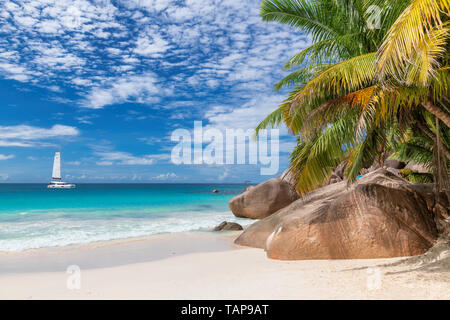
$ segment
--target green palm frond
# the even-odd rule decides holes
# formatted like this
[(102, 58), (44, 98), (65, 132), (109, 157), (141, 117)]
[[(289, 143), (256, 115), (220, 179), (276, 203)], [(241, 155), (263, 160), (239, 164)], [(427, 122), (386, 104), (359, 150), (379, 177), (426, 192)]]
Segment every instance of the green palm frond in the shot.
[(371, 107), (372, 104), (376, 102), (376, 96), (375, 94), (379, 89), (377, 85), (373, 85), (332, 100), (327, 101), (316, 108), (306, 115), (304, 123), (302, 127), (302, 133), (307, 135), (314, 131), (323, 127), (335, 121), (342, 116), (342, 112), (350, 108), (358, 108), (362, 111)]
[(447, 52), (446, 41), (448, 38), (450, 29), (445, 27), (443, 28), (435, 28), (428, 33), (430, 34), (417, 44), (416, 51), (412, 61), (405, 69), (405, 81), (407, 85), (418, 84), (425, 87), (430, 83), (431, 78), (435, 76), (437, 70), (440, 66), (439, 59)]
[(373, 163), (376, 158), (380, 155), (380, 146), (384, 151), (386, 148), (388, 143), (387, 138), (386, 131), (382, 129), (376, 128), (369, 128), (365, 135), (361, 139), (357, 146), (349, 152), (349, 157), (348, 164), (346, 168), (346, 176), (349, 181), (354, 181), (364, 167), (365, 166)]
[(422, 138), (415, 137), (405, 142), (398, 145), (395, 152), (390, 155), (389, 159), (401, 161), (406, 162), (411, 162), (422, 165), (427, 168), (431, 169), (433, 165), (433, 158), (432, 143), (430, 146), (430, 143)]
[(314, 77), (319, 73), (324, 70), (325, 70), (331, 66), (331, 64), (314, 64), (301, 68), (291, 73), (275, 85), (274, 88), (278, 91), (285, 87), (304, 84)]
[(435, 180), (432, 173), (428, 173), (420, 172), (404, 169), (402, 171), (401, 169), (402, 176), (409, 181), (413, 183), (431, 183)]
[[(275, 21), (283, 24), (287, 24), (295, 28), (299, 28), (312, 35), (315, 40), (318, 41), (338, 35), (337, 31), (333, 27), (330, 23), (333, 20), (325, 18), (324, 11), (320, 9), (324, 4), (324, 2), (317, 1), (297, 0), (293, 1), (289, 0), (265, 0), (261, 2), (260, 11), (260, 15), (263, 21)], [(327, 7), (331, 9), (332, 5)]]
[(289, 60), (284, 67), (285, 70), (288, 70), (295, 66), (300, 66), (304, 64), (308, 65), (311, 64), (321, 64), (325, 62), (335, 62), (341, 60), (345, 57), (351, 57), (352, 49), (350, 48), (354, 47), (354, 43), (360, 35), (359, 33), (354, 33), (352, 34), (348, 34), (337, 36), (332, 38), (319, 41), (304, 49)]
[[(326, 69), (313, 79), (304, 85), (303, 88), (293, 95), (290, 112), (294, 118), (298, 118), (302, 124), (307, 114), (313, 110), (313, 107), (319, 105), (328, 100), (340, 97), (347, 94), (373, 84), (374, 80), (374, 64), (376, 53), (365, 54), (336, 64)], [(300, 128), (292, 128), (294, 132), (302, 129)]]
[(303, 89), (294, 96), (294, 100), (300, 104), (306, 100), (325, 94), (333, 95), (336, 97), (358, 90), (366, 86), (374, 83), (374, 65), (376, 53), (370, 53), (364, 55), (355, 57), (351, 59), (335, 64), (321, 72), (318, 76), (313, 79), (306, 84)]
[(291, 154), (290, 169), (297, 181), (297, 191), (301, 196), (324, 184), (331, 174), (336, 166), (343, 161), (349, 148), (352, 148), (354, 142), (352, 133), (355, 119), (355, 116), (343, 117), (319, 134), (306, 141), (300, 139), (299, 147)]
[(260, 131), (269, 127), (273, 128), (279, 126), (279, 125), (283, 120), (283, 110), (281, 106), (267, 116), (256, 128), (255, 130), (255, 134), (258, 135)]
[(410, 67), (416, 53), (416, 49), (423, 43), (428, 42), (427, 38), (431, 39), (430, 31), (436, 28), (442, 28), (443, 24), (441, 20), (441, 12), (448, 12), (450, 5), (450, 0), (412, 0), (410, 4), (397, 19), (386, 35), (383, 43), (378, 51), (378, 57), (377, 70), (381, 79), (391, 76), (401, 80), (403, 74), (405, 74), (408, 67)]

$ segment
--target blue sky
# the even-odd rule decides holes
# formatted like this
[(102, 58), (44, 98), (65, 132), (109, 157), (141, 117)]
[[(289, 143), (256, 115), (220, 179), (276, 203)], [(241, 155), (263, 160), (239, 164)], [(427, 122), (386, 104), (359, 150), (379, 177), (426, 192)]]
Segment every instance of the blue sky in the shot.
[[(20, 0), (1, 0), (0, 7), (0, 85), (1, 106), (0, 129), (0, 182), (47, 182), (51, 173), (52, 158), (55, 151), (62, 151), (63, 175), (72, 182), (224, 182), (261, 181), (268, 178), (260, 175), (259, 165), (175, 165), (170, 162), (170, 151), (176, 143), (170, 141), (171, 133), (178, 128), (192, 129), (194, 120), (201, 120), (205, 125), (217, 128), (252, 129), (283, 100), (284, 94), (273, 91), (273, 85), (285, 75), (282, 68), (287, 59), (309, 44), (309, 38), (287, 27), (272, 23), (263, 23), (258, 15), (260, 0)], [(288, 153), (293, 145), (293, 139), (282, 129), (280, 172), (287, 167)]]

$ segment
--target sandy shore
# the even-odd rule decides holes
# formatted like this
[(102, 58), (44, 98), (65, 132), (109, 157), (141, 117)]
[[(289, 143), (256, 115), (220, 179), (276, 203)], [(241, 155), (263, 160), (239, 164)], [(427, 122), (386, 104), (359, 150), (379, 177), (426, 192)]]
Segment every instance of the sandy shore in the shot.
[[(0, 299), (450, 299), (450, 255), (447, 244), (441, 244), (425, 256), (408, 258), (361, 260), (276, 261), (267, 259), (263, 250), (237, 247), (231, 243), (236, 233), (229, 234), (198, 233), (190, 234), (165, 235), (148, 238), (53, 249), (32, 250), (19, 253), (0, 253)], [(77, 265), (81, 268), (80, 289), (69, 290), (67, 286), (68, 279), (74, 279), (66, 272), (68, 265)]]

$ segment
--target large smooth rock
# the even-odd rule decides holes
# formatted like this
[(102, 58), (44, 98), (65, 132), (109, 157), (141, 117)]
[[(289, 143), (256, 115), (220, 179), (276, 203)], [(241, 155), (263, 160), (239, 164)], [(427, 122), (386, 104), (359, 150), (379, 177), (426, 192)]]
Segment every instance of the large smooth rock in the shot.
[(307, 259), (354, 259), (408, 256), (421, 254), (431, 247), (437, 238), (437, 228), (426, 202), (417, 188), (411, 188), (408, 182), (382, 168), (359, 179), (358, 182), (348, 187), (345, 181), (323, 187), (294, 202), (276, 213), (248, 227), (236, 241), (237, 244), (265, 249), (269, 258), (286, 260)]
[(280, 176), (264, 182), (256, 186), (249, 187), (245, 192), (233, 198), (229, 202), (229, 206), (234, 215), (238, 217), (242, 217), (254, 219), (262, 219), (287, 206), (299, 198), (299, 197), (295, 190), (295, 184), (292, 177), (286, 172)]

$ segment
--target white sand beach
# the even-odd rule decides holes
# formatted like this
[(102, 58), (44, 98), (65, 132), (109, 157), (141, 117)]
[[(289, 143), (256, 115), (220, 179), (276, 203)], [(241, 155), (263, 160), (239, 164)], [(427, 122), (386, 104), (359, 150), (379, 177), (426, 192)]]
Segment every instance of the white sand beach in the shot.
[[(17, 253), (0, 253), (0, 299), (450, 299), (450, 256), (448, 244), (440, 244), (424, 256), (407, 258), (360, 260), (334, 260), (280, 261), (267, 259), (264, 250), (237, 247), (232, 242), (238, 233), (215, 234), (211, 233), (192, 233), (154, 236), (150, 238), (102, 243), (71, 247), (33, 250)], [(67, 282), (70, 275), (66, 273), (67, 265), (77, 264), (81, 267), (80, 289), (68, 289)]]

